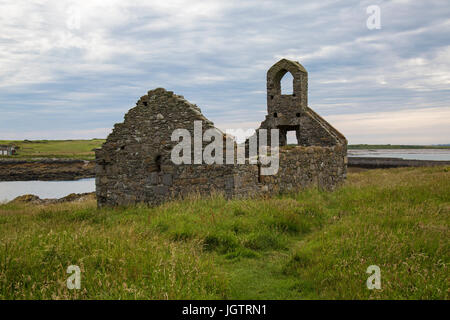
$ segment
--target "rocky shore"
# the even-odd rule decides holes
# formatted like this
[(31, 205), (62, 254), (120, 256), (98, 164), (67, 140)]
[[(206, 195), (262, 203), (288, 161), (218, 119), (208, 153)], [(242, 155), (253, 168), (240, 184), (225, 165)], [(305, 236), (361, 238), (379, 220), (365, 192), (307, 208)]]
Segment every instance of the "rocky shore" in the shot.
[(398, 158), (389, 158), (367, 157), (348, 157), (348, 167), (352, 167), (370, 169), (385, 168), (408, 167), (421, 167), (443, 165), (450, 165), (450, 161), (421, 160), (413, 160)]
[(12, 202), (28, 203), (35, 204), (51, 204), (69, 202), (80, 202), (92, 199), (93, 201), (96, 197), (95, 192), (89, 193), (83, 193), (79, 194), (73, 193), (66, 196), (62, 198), (56, 199), (42, 199), (35, 195), (29, 194), (20, 196), (11, 201)]
[(42, 180), (46, 181), (65, 180), (75, 180), (85, 178), (90, 178), (95, 177), (94, 169), (95, 165), (94, 161), (91, 161), (72, 159), (0, 159), (0, 181), (21, 181)]

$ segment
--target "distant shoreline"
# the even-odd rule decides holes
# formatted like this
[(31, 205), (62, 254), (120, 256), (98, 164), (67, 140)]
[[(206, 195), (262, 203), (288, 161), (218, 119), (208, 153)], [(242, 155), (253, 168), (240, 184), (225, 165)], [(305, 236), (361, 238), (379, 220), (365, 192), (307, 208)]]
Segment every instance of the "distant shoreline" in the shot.
[(449, 165), (450, 167), (450, 161), (428, 160), (416, 160), (397, 158), (373, 157), (348, 157), (348, 167), (352, 167), (370, 169), (388, 168), (409, 167), (424, 167), (444, 165), (444, 166)]
[(0, 159), (0, 181), (31, 181), (35, 180), (52, 181), (57, 181), (76, 180), (95, 177), (95, 173), (94, 169), (95, 165), (94, 161), (75, 159)]
[(347, 148), (352, 150), (357, 149), (364, 149), (362, 150), (369, 149), (418, 149), (450, 149), (450, 145), (389, 145), (391, 144), (383, 145), (379, 145), (359, 144), (355, 144), (353, 145), (348, 145), (348, 147)]
[[(94, 161), (95, 157), (94, 150), (100, 147), (106, 141), (103, 139), (92, 139), (90, 140), (0, 140), (0, 144), (6, 145), (11, 144), (18, 146), (18, 154), (11, 156), (0, 156), (0, 181), (28, 181), (37, 180), (52, 181), (75, 180), (95, 177), (94, 167), (95, 167)], [(369, 169), (380, 168), (388, 168), (410, 166), (415, 166), (446, 165), (449, 161), (410, 160), (395, 158), (380, 160), (380, 158), (371, 158), (363, 156), (364, 157), (349, 157), (348, 167)], [(348, 146), (348, 150), (379, 150), (384, 149), (388, 150), (399, 149), (450, 149), (450, 146), (438, 145), (421, 146), (419, 145), (392, 145), (388, 144), (382, 145), (357, 144)]]
[[(57, 181), (76, 180), (95, 177), (95, 161), (91, 160), (69, 159), (0, 159), (0, 181), (31, 181), (35, 180), (52, 181)], [(406, 167), (423, 167), (443, 165), (450, 165), (450, 161), (426, 160), (413, 160), (397, 158), (358, 157), (357, 157), (348, 157), (348, 167), (353, 168), (372, 169)]]
[[(36, 158), (61, 159), (95, 160), (95, 156), (94, 149), (100, 148), (105, 141), (105, 139), (91, 139), (89, 140), (0, 140), (0, 145), (14, 145), (18, 147), (17, 151), (17, 155), (9, 156), (0, 156), (0, 159), (32, 159)], [(348, 150), (364, 150), (362, 149), (372, 150), (387, 149), (385, 150), (398, 149), (450, 149), (450, 145), (402, 145), (380, 144), (348, 144)]]

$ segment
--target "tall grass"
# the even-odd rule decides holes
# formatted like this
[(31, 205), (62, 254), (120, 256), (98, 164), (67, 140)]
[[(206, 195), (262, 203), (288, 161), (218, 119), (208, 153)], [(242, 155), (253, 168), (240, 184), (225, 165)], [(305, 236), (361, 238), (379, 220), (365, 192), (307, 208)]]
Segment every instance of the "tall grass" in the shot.
[[(449, 167), (376, 170), (350, 174), (347, 183), (333, 193), (309, 189), (296, 193), (265, 198), (227, 201), (219, 195), (203, 198), (197, 196), (151, 208), (143, 206), (97, 210), (93, 199), (85, 202), (47, 205), (12, 203), (0, 205), (0, 299), (204, 299), (255, 298), (281, 299), (448, 299), (450, 180)], [(366, 285), (368, 265), (378, 265), (381, 269), (382, 290), (368, 290)], [(81, 290), (69, 290), (66, 285), (68, 265), (77, 265), (82, 269)]]

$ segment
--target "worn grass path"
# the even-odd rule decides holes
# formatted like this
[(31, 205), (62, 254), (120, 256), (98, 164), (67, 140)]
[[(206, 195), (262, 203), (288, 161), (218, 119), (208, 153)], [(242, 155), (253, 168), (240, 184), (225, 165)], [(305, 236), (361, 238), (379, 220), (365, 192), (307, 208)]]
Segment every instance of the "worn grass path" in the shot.
[[(346, 184), (334, 192), (323, 192), (313, 189), (293, 194), (268, 198), (226, 201), (221, 196), (175, 201), (155, 208), (139, 207), (96, 210), (94, 201), (41, 206), (20, 203), (0, 204), (0, 299), (281, 299), (449, 299), (448, 265), (450, 258), (449, 234), (450, 192), (450, 167), (373, 170), (349, 174)], [(66, 286), (66, 267), (73, 264), (80, 266), (82, 273), (82, 290), (68, 290)], [(368, 265), (378, 265), (381, 270), (382, 290), (367, 290), (366, 284)]]

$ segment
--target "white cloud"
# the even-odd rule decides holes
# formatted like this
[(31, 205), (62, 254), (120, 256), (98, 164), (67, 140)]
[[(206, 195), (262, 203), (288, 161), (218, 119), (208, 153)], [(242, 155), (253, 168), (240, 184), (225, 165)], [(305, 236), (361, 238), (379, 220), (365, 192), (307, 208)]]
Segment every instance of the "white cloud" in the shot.
[(380, 112), (330, 116), (324, 117), (329, 121), (340, 131), (346, 136), (350, 143), (356, 144), (360, 143), (377, 144), (375, 143), (408, 144), (440, 144), (449, 143), (450, 131), (450, 108), (430, 108), (428, 109), (405, 110), (390, 112)]
[[(415, 2), (401, 1), (381, 2), (382, 30), (371, 31), (366, 28), (366, 7), (370, 1), (277, 1), (260, 0), (242, 1), (210, 1), (192, 0), (152, 1), (138, 0), (130, 2), (116, 0), (64, 1), (0, 1), (0, 111), (10, 117), (0, 123), (4, 136), (25, 135), (17, 128), (30, 127), (29, 135), (62, 135), (58, 128), (44, 132), (40, 129), (52, 123), (71, 122), (67, 134), (72, 135), (77, 129), (77, 121), (84, 127), (112, 127), (113, 123), (122, 120), (124, 111), (133, 106), (134, 101), (149, 89), (162, 86), (193, 99), (216, 123), (235, 123), (239, 126), (253, 124), (252, 129), (263, 119), (265, 111), (265, 72), (279, 57), (291, 58), (300, 61), (309, 71), (310, 105), (322, 115), (332, 117), (340, 115), (339, 121), (352, 116), (398, 112), (411, 112), (433, 108), (441, 110), (450, 107), (450, 45), (448, 41), (450, 30), (450, 8), (445, 1)], [(365, 140), (377, 139), (375, 127), (384, 128), (383, 122), (364, 119), (375, 131), (366, 130)], [(443, 125), (434, 117), (424, 117), (430, 127)], [(73, 24), (73, 13), (79, 14), (79, 27)], [(406, 126), (401, 132), (409, 132)]]
[(77, 139), (107, 138), (106, 137), (112, 130), (112, 128), (93, 128), (95, 129), (79, 130), (37, 130), (23, 131), (19, 133), (4, 132), (0, 131), (0, 135), (2, 139), (9, 140), (22, 140), (26, 139), (33, 140), (54, 140)]

